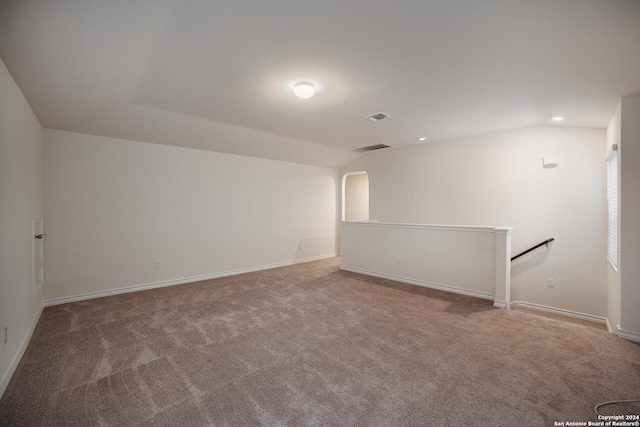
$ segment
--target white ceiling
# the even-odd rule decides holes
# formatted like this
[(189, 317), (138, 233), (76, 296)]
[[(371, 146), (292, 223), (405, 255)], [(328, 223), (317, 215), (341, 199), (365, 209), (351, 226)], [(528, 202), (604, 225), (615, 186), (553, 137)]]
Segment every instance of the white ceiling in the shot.
[[(563, 126), (606, 127), (621, 96), (640, 96), (640, 0), (314, 0), (108, 0), (0, 0), (0, 55), (44, 127), (105, 136), (327, 166), (339, 167), (361, 155), (349, 150), (381, 142), (396, 147), (418, 144), (418, 135), (438, 141), (527, 126), (550, 123), (550, 115), (566, 115)], [(296, 99), (291, 90), (299, 80), (309, 80), (317, 86), (317, 95), (307, 100)], [(375, 123), (363, 117), (383, 110), (392, 117)]]

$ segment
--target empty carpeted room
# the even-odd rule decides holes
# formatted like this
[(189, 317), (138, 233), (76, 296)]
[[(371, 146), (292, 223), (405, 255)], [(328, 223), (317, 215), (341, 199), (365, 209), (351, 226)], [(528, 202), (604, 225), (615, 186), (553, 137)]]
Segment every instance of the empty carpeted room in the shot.
[(565, 0), (553, 2), (523, 0), (331, 1), (242, 1), (158, 0), (121, 1), (0, 0), (0, 426), (509, 426), (640, 425), (640, 24), (640, 1)]

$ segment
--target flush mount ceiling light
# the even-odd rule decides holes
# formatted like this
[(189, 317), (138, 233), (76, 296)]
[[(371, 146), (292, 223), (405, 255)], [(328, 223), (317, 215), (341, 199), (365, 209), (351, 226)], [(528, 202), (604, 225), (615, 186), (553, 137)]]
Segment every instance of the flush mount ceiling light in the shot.
[(560, 116), (553, 116), (552, 115), (551, 120), (558, 122), (563, 121), (564, 119), (564, 117)]
[(313, 84), (309, 82), (303, 81), (304, 82), (299, 82), (295, 84), (294, 90), (294, 94), (298, 97), (303, 99), (307, 99), (313, 96), (315, 92), (315, 89)]
[(424, 137), (418, 137), (417, 140), (420, 141), (424, 141), (428, 138)]

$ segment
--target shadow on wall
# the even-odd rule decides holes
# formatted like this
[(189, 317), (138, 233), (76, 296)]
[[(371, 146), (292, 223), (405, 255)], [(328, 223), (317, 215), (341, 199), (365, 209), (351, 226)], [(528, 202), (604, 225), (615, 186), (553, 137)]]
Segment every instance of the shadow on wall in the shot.
[(337, 255), (337, 240), (336, 236), (327, 236), (325, 237), (311, 238), (301, 239), (298, 243), (297, 247), (293, 256), (293, 260), (299, 260), (308, 259), (326, 256), (333, 254), (333, 255)]

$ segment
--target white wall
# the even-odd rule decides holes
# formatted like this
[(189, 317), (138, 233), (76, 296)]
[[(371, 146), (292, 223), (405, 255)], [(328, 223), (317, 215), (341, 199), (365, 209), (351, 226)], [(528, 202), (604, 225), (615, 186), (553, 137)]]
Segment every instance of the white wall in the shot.
[(344, 216), (344, 221), (354, 221), (369, 220), (369, 186), (368, 175), (365, 173), (355, 173), (345, 177), (344, 186), (344, 199), (345, 203)]
[[(2, 394), (35, 325), (40, 314), (43, 300), (41, 291), (34, 297), (32, 293), (32, 219), (42, 216), (43, 187), (42, 182), (43, 142), (42, 127), (2, 61), (0, 61), (0, 395)], [(8, 328), (8, 344), (2, 345), (4, 327)]]
[[(607, 309), (606, 262), (606, 198), (605, 129), (540, 126), (463, 139), (369, 153), (341, 170), (341, 174), (361, 170), (368, 171), (370, 188), (370, 217), (385, 222), (502, 226), (513, 226), (512, 253), (516, 254), (550, 237), (557, 239), (548, 249), (543, 248), (512, 263), (511, 299), (597, 316), (606, 316)], [(545, 156), (554, 156), (560, 161), (557, 168), (544, 169), (542, 163)], [(546, 278), (554, 278), (554, 288), (546, 287)]]
[[(620, 306), (621, 302), (620, 283), (620, 272), (612, 267), (610, 263), (607, 263), (607, 315), (611, 328), (615, 331), (620, 325)], [(611, 151), (613, 145), (621, 146), (621, 114), (620, 103), (617, 108), (607, 127), (607, 154)], [(620, 209), (618, 209), (618, 236), (621, 236), (620, 229)], [(621, 188), (618, 184), (618, 201), (621, 201)], [(620, 171), (620, 156), (618, 156), (618, 171)], [(618, 260), (620, 260), (620, 244), (618, 250)]]
[(621, 332), (631, 339), (640, 342), (640, 175), (640, 97), (622, 97), (621, 102), (621, 142), (619, 154), (620, 168), (619, 173), (621, 194), (620, 195), (620, 281), (621, 303)]
[[(333, 169), (176, 147), (137, 142), (45, 129), (45, 206), (48, 238), (45, 255), (47, 259), (45, 297), (47, 301), (88, 294), (98, 294), (122, 288), (246, 270), (332, 255), (336, 253), (338, 172)], [(155, 261), (162, 260), (163, 267), (156, 270)]]

